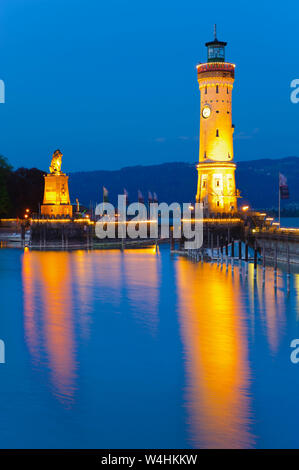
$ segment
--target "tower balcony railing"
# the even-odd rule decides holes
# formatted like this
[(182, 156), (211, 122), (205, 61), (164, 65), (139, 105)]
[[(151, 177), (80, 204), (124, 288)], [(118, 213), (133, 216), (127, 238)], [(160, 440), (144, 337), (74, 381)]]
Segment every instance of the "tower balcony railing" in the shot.
[(235, 65), (231, 63), (223, 62), (211, 62), (207, 63), (201, 63), (196, 66), (198, 74), (199, 73), (215, 71), (222, 71), (233, 72), (234, 74), (235, 66)]

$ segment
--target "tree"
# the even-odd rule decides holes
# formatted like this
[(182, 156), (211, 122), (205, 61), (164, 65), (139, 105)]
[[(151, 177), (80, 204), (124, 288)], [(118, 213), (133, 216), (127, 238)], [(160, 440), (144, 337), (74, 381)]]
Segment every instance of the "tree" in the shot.
[(12, 168), (9, 164), (6, 158), (1, 155), (0, 156), (0, 217), (7, 216), (9, 213), (11, 209), (11, 205), (7, 187), (9, 178), (12, 172)]
[(12, 205), (12, 209), (10, 213), (12, 216), (23, 217), (27, 208), (32, 212), (38, 213), (39, 209), (39, 204), (42, 203), (43, 197), (44, 180), (42, 171), (35, 168), (28, 169), (24, 168), (20, 168), (10, 174), (8, 181), (8, 194)]

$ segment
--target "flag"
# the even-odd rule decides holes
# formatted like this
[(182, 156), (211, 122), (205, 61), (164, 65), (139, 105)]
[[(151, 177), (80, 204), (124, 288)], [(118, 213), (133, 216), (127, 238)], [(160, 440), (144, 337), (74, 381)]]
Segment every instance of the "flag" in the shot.
[(151, 192), (149, 190), (148, 193), (148, 202), (151, 203), (153, 202), (153, 197)]
[(128, 192), (124, 187), (124, 193), (126, 200), (126, 204), (128, 207), (129, 202), (128, 197)]
[(288, 199), (289, 197), (289, 190), (287, 182), (287, 179), (283, 174), (279, 173), (279, 187), (280, 195), (281, 199)]
[(143, 204), (144, 202), (144, 198), (142, 193), (139, 189), (138, 192), (138, 202)]
[(103, 202), (109, 202), (108, 197), (108, 192), (107, 187), (106, 189), (103, 185)]
[(158, 203), (158, 197), (155, 191), (153, 194), (153, 199), (154, 203)]

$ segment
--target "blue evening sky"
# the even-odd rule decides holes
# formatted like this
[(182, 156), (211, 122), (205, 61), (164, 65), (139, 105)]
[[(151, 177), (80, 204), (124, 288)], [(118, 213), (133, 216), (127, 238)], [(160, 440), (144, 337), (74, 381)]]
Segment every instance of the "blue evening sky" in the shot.
[(63, 169), (68, 172), (77, 170), (114, 169), (130, 165), (162, 163), (168, 161), (196, 161), (198, 157), (199, 109), (200, 101), (195, 65), (206, 60), (205, 42), (213, 38), (213, 24), (217, 23), (218, 39), (227, 41), (226, 60), (236, 63), (236, 78), (233, 96), (233, 121), (235, 125), (235, 157), (236, 161), (267, 157), (272, 158), (299, 155), (298, 124), (299, 106), (290, 102), (290, 82), (299, 77), (298, 62), (298, 26), (299, 4), (294, 1), (277, 2), (252, 0), (248, 2), (234, 1), (164, 0), (0, 0), (0, 77), (6, 83), (6, 103), (0, 105), (1, 134), (0, 150), (15, 167), (23, 166), (47, 169), (53, 149), (60, 148), (63, 153)]

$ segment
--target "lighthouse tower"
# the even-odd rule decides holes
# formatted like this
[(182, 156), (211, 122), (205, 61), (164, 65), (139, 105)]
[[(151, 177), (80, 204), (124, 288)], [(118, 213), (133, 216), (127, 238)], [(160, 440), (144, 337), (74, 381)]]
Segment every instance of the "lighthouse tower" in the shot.
[(237, 211), (237, 193), (235, 185), (235, 172), (236, 166), (233, 162), (233, 135), (234, 127), (232, 123), (232, 92), (234, 80), (235, 65), (225, 61), (225, 50), (226, 42), (218, 41), (216, 34), (216, 24), (215, 27), (214, 40), (206, 43), (207, 51), (207, 62), (198, 64), (197, 69), (198, 80), (201, 97), (200, 142), (198, 173), (198, 181), (196, 201), (203, 203), (204, 213), (233, 213)]

